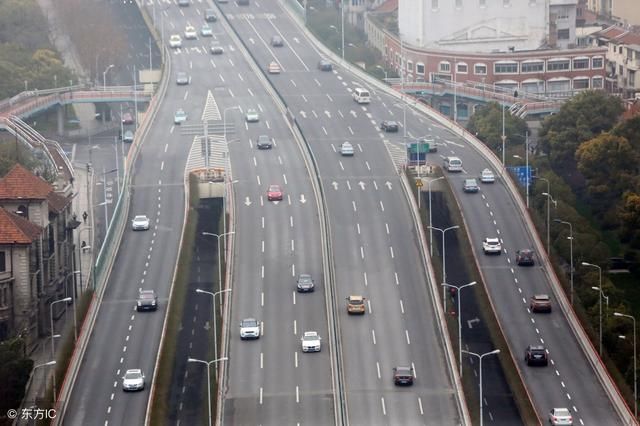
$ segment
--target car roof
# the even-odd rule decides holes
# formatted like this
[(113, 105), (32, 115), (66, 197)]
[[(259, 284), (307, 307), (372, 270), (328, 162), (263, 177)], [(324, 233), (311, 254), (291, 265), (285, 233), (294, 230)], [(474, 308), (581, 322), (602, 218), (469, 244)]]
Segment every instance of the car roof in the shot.
[(136, 219), (148, 219), (146, 215), (137, 215), (133, 218)]
[(566, 413), (567, 415), (571, 413), (570, 412), (567, 408), (553, 408), (554, 413), (558, 414), (561, 413)]
[(407, 373), (411, 374), (412, 370), (412, 368), (411, 367), (403, 366), (398, 366), (394, 368), (397, 373)]
[(537, 294), (539, 295), (534, 295), (533, 298), (539, 300), (548, 300), (551, 298), (546, 294)]
[(487, 237), (486, 236), (485, 241), (490, 242), (499, 242), (499, 238), (495, 237)]
[(474, 178), (467, 178), (469, 179), (465, 179), (465, 183), (476, 183), (476, 179)]
[(140, 369), (130, 369), (126, 370), (125, 374), (142, 374), (142, 370)]
[(318, 335), (319, 334), (315, 331), (307, 331), (305, 332), (304, 333), (304, 337), (317, 337)]
[(241, 320), (242, 323), (249, 322), (256, 322), (257, 324), (257, 320), (254, 318), (246, 318)]
[(280, 185), (274, 184), (273, 184), (269, 186), (269, 190), (280, 190)]
[(539, 350), (543, 351), (545, 350), (544, 346), (538, 345), (529, 345), (528, 349), (536, 351)]

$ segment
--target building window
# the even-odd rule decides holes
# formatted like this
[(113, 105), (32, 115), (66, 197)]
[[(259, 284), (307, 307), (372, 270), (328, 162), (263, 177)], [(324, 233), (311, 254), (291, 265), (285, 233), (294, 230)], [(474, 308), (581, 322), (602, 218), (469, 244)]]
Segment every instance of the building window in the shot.
[(411, 61), (407, 61), (407, 71), (409, 72), (413, 72), (413, 62)]
[(419, 62), (420, 63), (416, 63), (416, 73), (422, 75), (424, 75), (425, 71), (425, 66), (423, 63)]
[(595, 69), (602, 69), (603, 67), (603, 57), (599, 57), (592, 57), (592, 68)]
[(593, 77), (592, 80), (592, 89), (601, 89), (604, 87), (603, 82), (603, 78), (601, 77)]
[(451, 70), (450, 63), (445, 61), (439, 63), (439, 71), (442, 72), (450, 72)]
[(456, 66), (456, 72), (459, 73), (467, 74), (468, 72), (468, 65), (465, 63), (457, 63)]
[(529, 61), (527, 62), (523, 62), (521, 65), (521, 72), (523, 73), (527, 73), (544, 72), (544, 62), (542, 61)]
[(578, 77), (580, 78), (575, 78), (573, 81), (573, 89), (577, 90), (588, 89), (589, 87), (589, 81), (588, 77)]
[(487, 73), (487, 66), (484, 64), (475, 64), (474, 67), (474, 74), (477, 75), (486, 75)]
[(5, 253), (4, 251), (0, 251), (0, 272), (6, 272), (6, 260)]
[(547, 64), (547, 70), (550, 71), (558, 71), (569, 70), (570, 68), (570, 61), (567, 59), (564, 59), (560, 60), (549, 60)]
[(583, 69), (588, 69), (589, 67), (589, 59), (587, 58), (577, 58), (573, 60), (573, 68), (574, 70)]
[(570, 30), (568, 29), (559, 29), (557, 32), (557, 39), (560, 40), (566, 40), (570, 39)]
[(499, 63), (495, 63), (494, 66), (494, 73), (497, 74), (514, 74), (518, 72), (518, 64), (515, 62), (501, 62)]

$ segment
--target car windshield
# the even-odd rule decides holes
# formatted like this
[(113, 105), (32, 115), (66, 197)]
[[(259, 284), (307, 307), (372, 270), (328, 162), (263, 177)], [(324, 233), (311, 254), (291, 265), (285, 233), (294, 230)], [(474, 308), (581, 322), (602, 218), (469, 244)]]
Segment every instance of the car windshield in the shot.
[(146, 292), (142, 291), (144, 292), (140, 292), (140, 299), (149, 300), (151, 300), (155, 298), (155, 297), (154, 293), (150, 292)]
[(146, 216), (137, 216), (133, 219), (136, 221), (143, 221), (147, 220)]
[(271, 185), (273, 186), (270, 186), (269, 191), (272, 192), (279, 192), (280, 190), (281, 189), (277, 186), (275, 185)]
[(359, 305), (363, 304), (363, 300), (361, 299), (355, 298), (351, 298), (350, 301), (351, 304), (354, 305)]
[(412, 376), (411, 370), (409, 368), (403, 367), (400, 367), (396, 368), (396, 375), (401, 376)]
[(129, 371), (125, 373), (125, 380), (133, 380), (138, 379), (142, 377), (141, 373), (136, 371), (135, 372), (131, 372)]
[(303, 338), (304, 341), (311, 341), (318, 340), (318, 338), (317, 334), (313, 333), (314, 334), (306, 334), (306, 332)]
[(258, 327), (257, 320), (253, 319), (247, 319), (242, 321), (242, 327)]
[(554, 414), (557, 416), (569, 416), (570, 414), (568, 410), (569, 409), (556, 409)]

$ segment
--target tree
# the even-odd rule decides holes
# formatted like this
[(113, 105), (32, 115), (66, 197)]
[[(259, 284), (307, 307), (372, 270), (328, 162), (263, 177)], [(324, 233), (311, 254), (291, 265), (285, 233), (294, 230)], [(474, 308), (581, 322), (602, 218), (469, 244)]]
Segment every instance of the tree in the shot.
[(610, 130), (617, 121), (623, 111), (623, 107), (618, 99), (599, 91), (586, 91), (577, 95), (565, 103), (557, 114), (548, 117), (544, 120), (539, 135), (540, 143), (543, 150), (548, 153), (551, 165), (555, 171), (568, 181), (576, 183), (573, 175), (576, 170), (575, 153), (579, 145), (583, 142), (589, 140), (603, 132)]
[(619, 215), (622, 227), (621, 232), (621, 237), (624, 241), (631, 242), (633, 246), (640, 248), (640, 195), (634, 192), (628, 192), (624, 194), (621, 205), (619, 208)]
[(24, 352), (24, 341), (20, 338), (10, 340), (0, 343), (0, 384), (0, 409), (4, 414), (10, 409), (18, 409), (24, 396), (25, 387), (33, 367), (33, 361), (25, 357)]
[[(502, 149), (502, 106), (496, 102), (490, 102), (485, 106), (476, 110), (476, 111), (471, 117), (467, 125), (467, 129), (481, 140), (491, 149), (498, 154)], [(515, 135), (524, 137), (528, 129), (526, 121), (518, 117), (513, 116), (507, 111), (505, 111), (505, 133), (509, 142), (515, 141)], [(521, 142), (518, 138), (517, 143)]]
[(614, 209), (623, 193), (630, 188), (636, 180), (636, 174), (638, 155), (633, 149), (631, 145), (625, 138), (606, 133), (580, 145), (575, 155), (578, 169), (586, 179), (587, 189), (594, 213), (602, 216), (608, 209)]

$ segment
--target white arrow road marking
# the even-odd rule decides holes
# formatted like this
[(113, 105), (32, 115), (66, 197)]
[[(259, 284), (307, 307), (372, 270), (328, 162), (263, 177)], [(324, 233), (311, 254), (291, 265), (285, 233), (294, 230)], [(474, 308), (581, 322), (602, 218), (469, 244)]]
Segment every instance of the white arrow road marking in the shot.
[(444, 140), (449, 144), (451, 144), (458, 147), (465, 147), (463, 146), (465, 145), (461, 144), (448, 140)]
[(307, 201), (304, 195), (305, 194), (301, 194), (300, 198), (300, 202), (304, 204)]
[(386, 181), (385, 184), (388, 188), (390, 191), (392, 188), (392, 183), (388, 181)]
[(299, 44), (300, 43), (298, 38), (297, 37), (293, 37), (294, 42), (295, 42)]
[(306, 118), (306, 112), (304, 111), (300, 111), (300, 115), (304, 118)]
[(331, 117), (331, 113), (329, 111), (325, 110), (324, 112), (326, 116), (330, 119)]
[(359, 182), (358, 183), (358, 184), (361, 188), (363, 191), (365, 188), (365, 183), (361, 181)]
[(245, 203), (243, 203), (247, 206), (249, 206), (253, 203), (249, 200), (251, 199), (247, 196), (245, 200)]
[(356, 111), (352, 110), (350, 110), (350, 114), (355, 118), (357, 117), (357, 115)]
[(333, 180), (332, 185), (334, 188), (334, 190), (337, 190), (338, 188), (338, 183), (334, 181)]
[(479, 323), (480, 321), (480, 319), (479, 318), (475, 318), (467, 321), (468, 325), (468, 328), (472, 329), (474, 323)]

